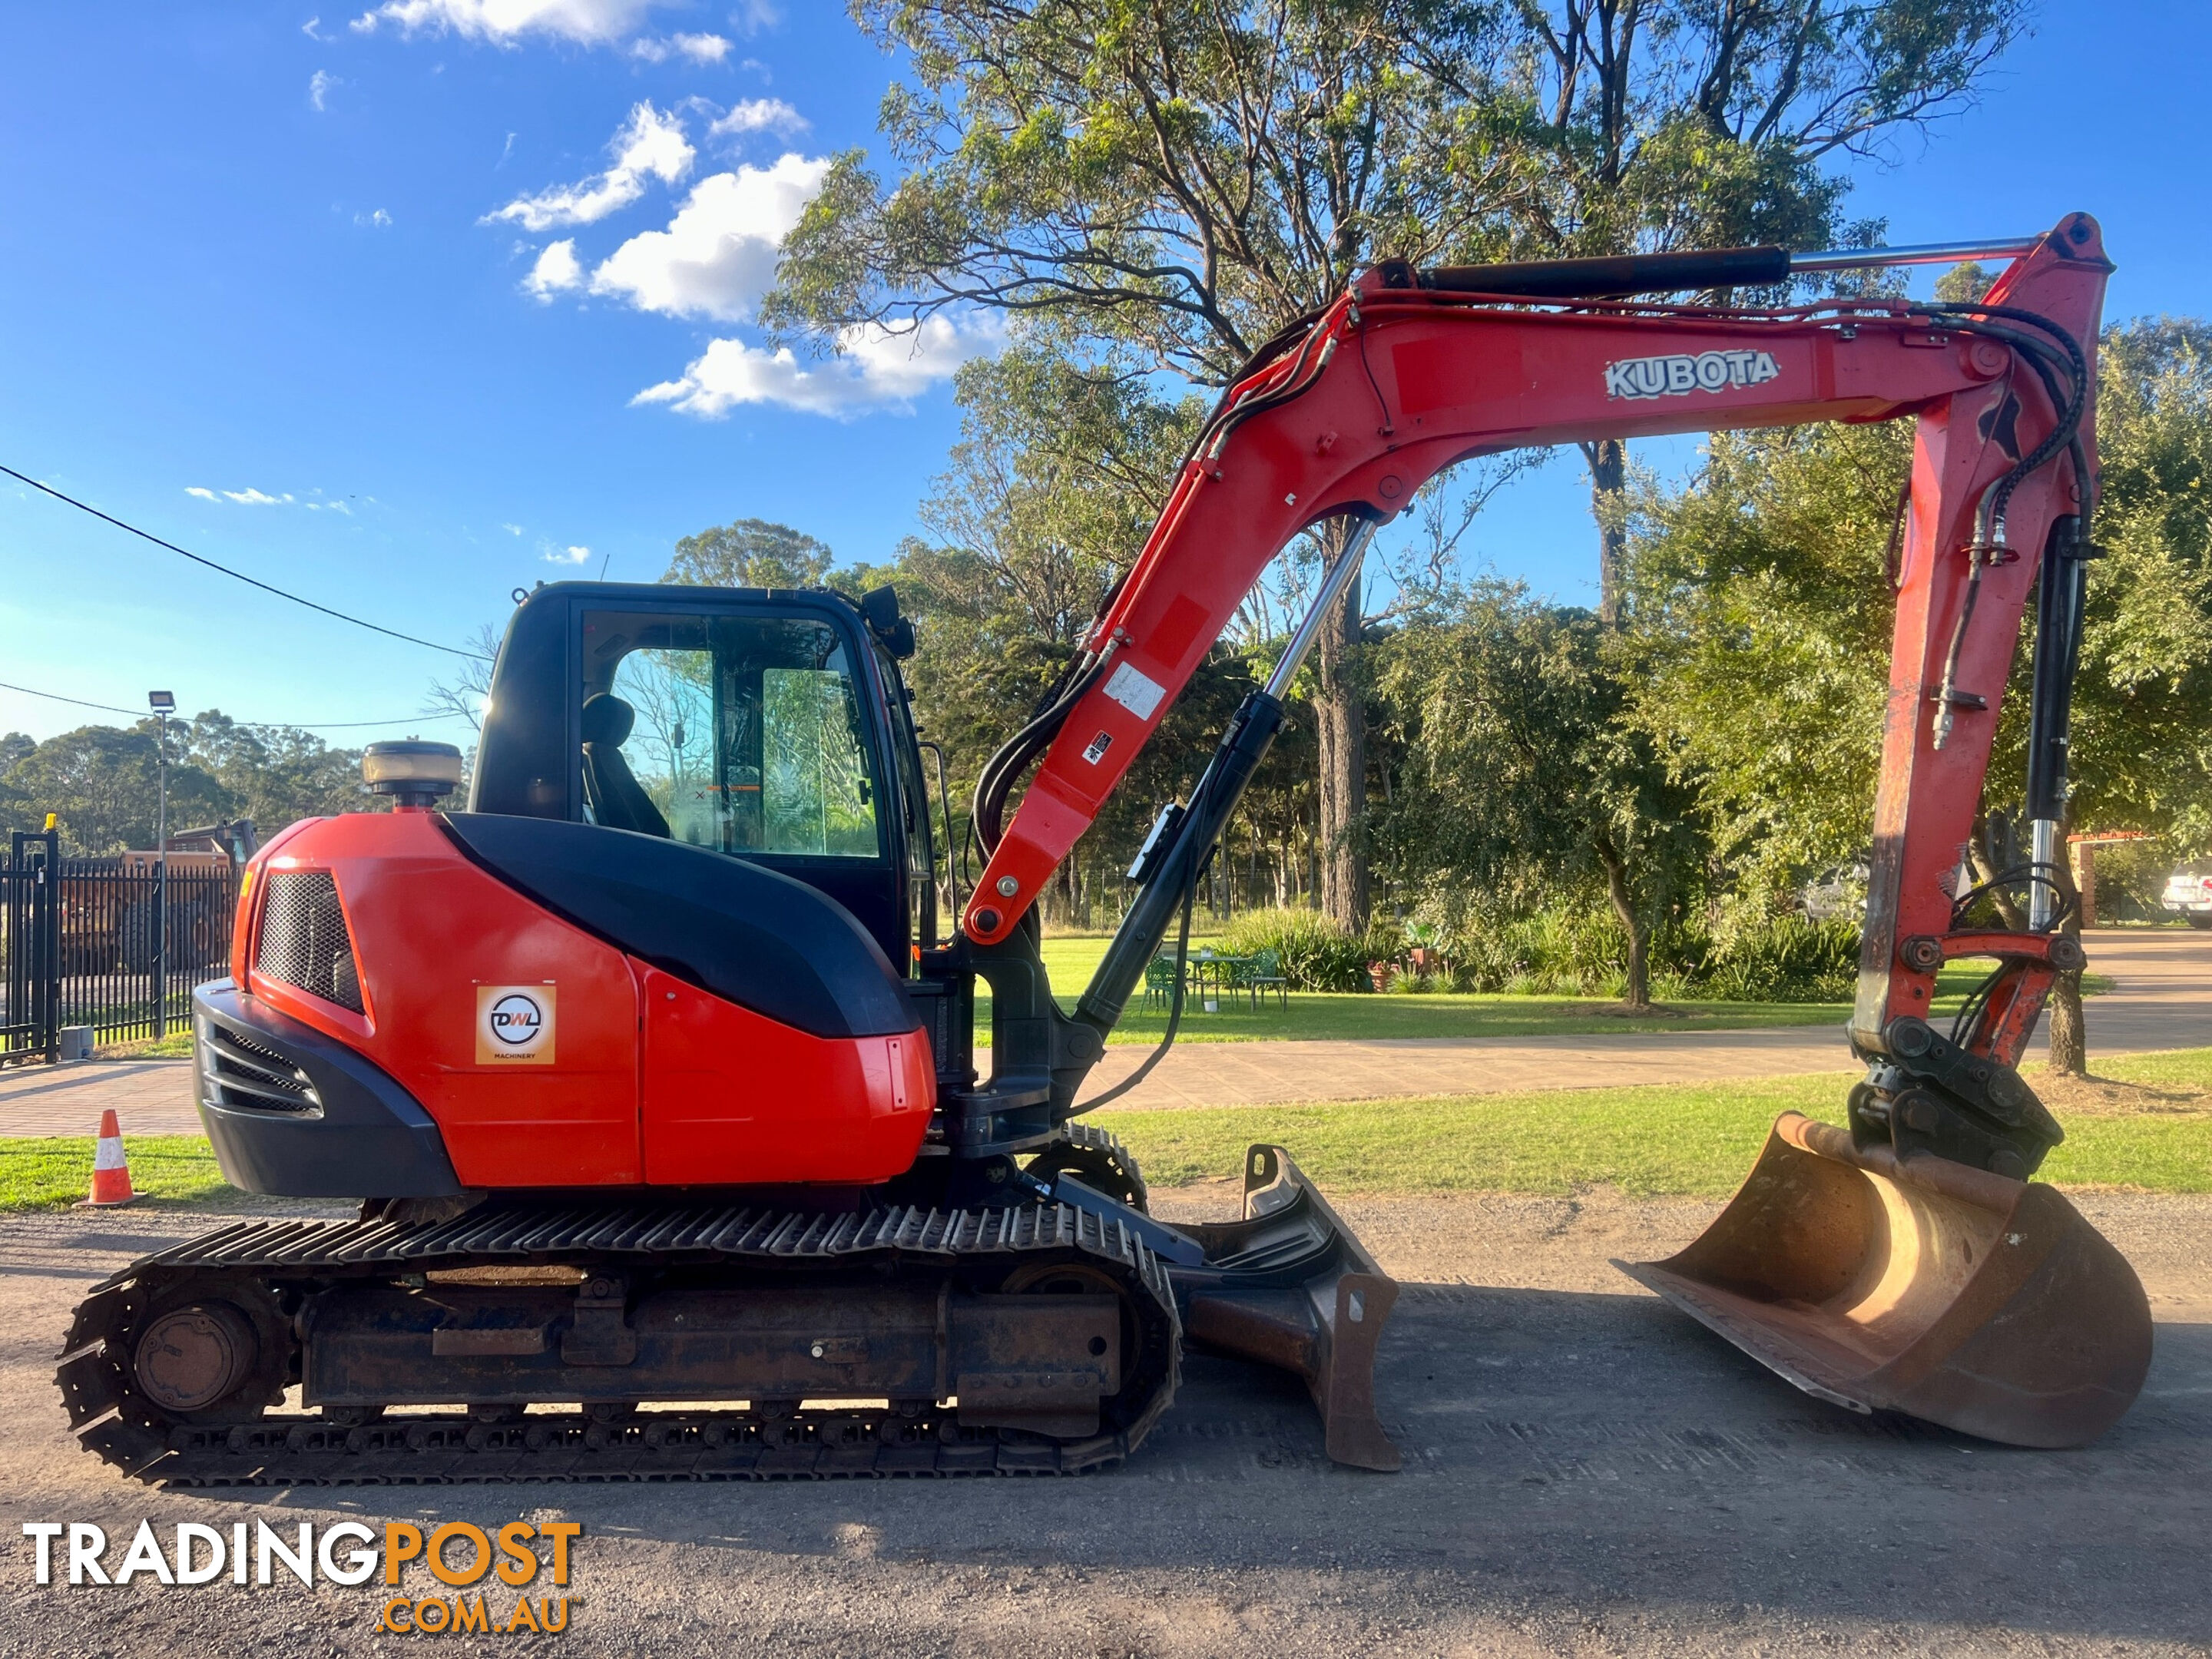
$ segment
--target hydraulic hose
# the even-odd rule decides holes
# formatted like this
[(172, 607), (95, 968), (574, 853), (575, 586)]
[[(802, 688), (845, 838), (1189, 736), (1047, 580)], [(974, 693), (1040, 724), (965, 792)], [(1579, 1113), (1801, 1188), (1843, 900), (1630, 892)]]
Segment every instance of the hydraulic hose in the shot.
[(1072, 679), (1066, 680), (1045, 707), (994, 752), (979, 776), (970, 826), (987, 859), (995, 852), (1002, 835), (1005, 799), (1029, 763), (1052, 741), (1079, 701), (1099, 681), (1115, 654), (1115, 646), (1110, 641), (1095, 657), (1078, 664)]
[[(1974, 540), (1969, 547), (1970, 578), (1947, 650), (1934, 730), (1934, 746), (1940, 750), (1948, 738), (1961, 700), (1956, 688), (1956, 672), (1978, 597), (1983, 570), (2006, 546), (2006, 510), (2017, 484), (2055, 458), (2062, 448), (2071, 448), (2084, 502), (2090, 490), (2084, 451), (2079, 439), (2079, 423), (2087, 401), (2087, 365), (2078, 343), (2056, 325), (2033, 313), (2003, 307), (1935, 306), (1928, 309), (1952, 319), (1958, 331), (1986, 337), (2008, 345), (2038, 377), (2051, 403), (2056, 417), (2051, 432), (1984, 495), (1978, 513)], [(2071, 392), (2061, 386), (2051, 342), (1984, 319), (1987, 313), (1999, 314), (2036, 326), (2065, 348), (2067, 369), (2072, 379)]]

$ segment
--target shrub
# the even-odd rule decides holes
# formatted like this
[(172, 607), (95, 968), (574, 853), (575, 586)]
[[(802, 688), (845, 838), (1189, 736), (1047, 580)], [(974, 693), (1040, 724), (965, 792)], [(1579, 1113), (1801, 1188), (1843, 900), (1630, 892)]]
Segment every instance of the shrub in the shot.
[(1625, 982), (1625, 941), (1611, 914), (1595, 908), (1559, 905), (1522, 915), (1473, 918), (1445, 940), (1443, 946), (1458, 990), (1527, 994), (1619, 996)]
[(1284, 975), (1294, 989), (1342, 992), (1370, 989), (1364, 940), (1340, 925), (1315, 911), (1300, 908), (1272, 908), (1249, 912), (1237, 916), (1223, 930), (1218, 948), (1229, 955), (1250, 956), (1267, 949), (1277, 952)]
[(1844, 1000), (1852, 995), (1857, 974), (1861, 929), (1856, 920), (1839, 917), (1816, 923), (1796, 914), (1763, 919), (1740, 929), (1713, 951), (1710, 963), (1697, 983), (1702, 994), (1728, 1000), (1781, 1001)]
[[(1758, 918), (1716, 938), (1695, 921), (1668, 920), (1655, 928), (1649, 945), (1653, 995), (1751, 1001), (1837, 1000), (1850, 996), (1856, 975), (1859, 928), (1854, 919), (1818, 922), (1791, 914)], [(1455, 989), (1512, 994), (1618, 997), (1625, 986), (1626, 940), (1611, 911), (1595, 905), (1555, 905), (1528, 915), (1471, 920), (1444, 943)]]

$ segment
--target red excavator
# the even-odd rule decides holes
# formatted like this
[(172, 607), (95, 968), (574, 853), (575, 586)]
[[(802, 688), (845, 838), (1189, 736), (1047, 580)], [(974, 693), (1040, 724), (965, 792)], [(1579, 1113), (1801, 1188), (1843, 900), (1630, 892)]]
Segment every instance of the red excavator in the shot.
[[(1184, 1345), (1292, 1370), (1311, 1389), (1331, 1457), (1375, 1469), (1399, 1463), (1373, 1405), (1373, 1356), (1397, 1291), (1280, 1147), (1251, 1149), (1241, 1220), (1173, 1227), (1149, 1216), (1141, 1174), (1113, 1137), (1081, 1124), (1085, 1082), (1150, 960), (1181, 926), (1221, 830), (1284, 719), (1287, 685), (1374, 532), (1453, 462), (1519, 446), (1820, 421), (1917, 418), (1917, 450), (1893, 551), (1895, 646), (1852, 1045), (1869, 1066), (1839, 1127), (1785, 1115), (1738, 1199), (1686, 1252), (1629, 1272), (1804, 1389), (1855, 1410), (1900, 1410), (2004, 1443), (2080, 1444), (2127, 1409), (2148, 1362), (2148, 1310), (2127, 1263), (2033, 1171), (2062, 1133), (2015, 1067), (2054, 975), (2081, 965), (2058, 876), (2069, 701), (2094, 496), (2091, 358), (2108, 266), (2092, 220), (2012, 243), (1794, 256), (1774, 247), (1429, 270), (1385, 263), (1261, 349), (1225, 393), (1066, 679), (983, 771), (972, 818), (987, 863), (948, 939), (934, 913), (952, 832), (930, 792), (899, 666), (915, 644), (894, 596), (591, 584), (544, 586), (519, 605), (498, 656), (466, 812), (437, 811), (460, 759), (446, 745), (376, 744), (365, 769), (394, 810), (295, 823), (254, 858), (240, 902), (232, 974), (195, 1000), (200, 1109), (226, 1176), (248, 1192), (364, 1200), (357, 1220), (245, 1220), (132, 1264), (81, 1304), (58, 1376), (80, 1440), (126, 1472), (172, 1485), (1078, 1472), (1126, 1457), (1170, 1405)], [(1247, 698), (1186, 801), (1164, 809), (1133, 872), (1139, 894), (1072, 1014), (1046, 983), (1034, 902), (1269, 561), (1297, 533), (1339, 515), (1357, 525), (1266, 687)], [(2026, 928), (1979, 927), (1962, 862), (2029, 593), (2037, 595), (2025, 856), (1996, 878), (2025, 897)], [(1770, 308), (1661, 303), (1650, 295), (1782, 290), (1809, 272), (2003, 253), (2014, 260), (1971, 305), (1852, 297)], [(1966, 957), (1998, 965), (1945, 1031), (1930, 1018), (1938, 970)], [(972, 1040), (979, 982), (989, 990), (989, 1075)]]

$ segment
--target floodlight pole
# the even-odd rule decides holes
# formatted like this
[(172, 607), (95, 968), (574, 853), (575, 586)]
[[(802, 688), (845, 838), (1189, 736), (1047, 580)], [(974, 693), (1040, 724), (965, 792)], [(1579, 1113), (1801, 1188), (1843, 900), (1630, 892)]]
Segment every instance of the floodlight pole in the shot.
[(174, 705), (173, 695), (164, 692), (149, 693), (149, 704), (157, 716), (157, 885), (151, 969), (154, 999), (153, 1036), (157, 1042), (167, 1036), (167, 854), (166, 821), (167, 764), (167, 721)]

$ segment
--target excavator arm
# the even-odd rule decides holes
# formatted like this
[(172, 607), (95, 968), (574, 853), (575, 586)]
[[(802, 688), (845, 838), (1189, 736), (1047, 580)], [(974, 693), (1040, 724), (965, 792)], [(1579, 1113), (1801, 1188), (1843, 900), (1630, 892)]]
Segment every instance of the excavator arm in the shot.
[[(1894, 1021), (1924, 1021), (1944, 960), (1998, 951), (2007, 969), (1984, 997), (1966, 1048), (2010, 1071), (2055, 971), (2077, 963), (2075, 941), (2053, 933), (2052, 836), (2063, 794), (2064, 705), (2079, 617), (2081, 525), (2093, 487), (2089, 362), (2108, 266), (2094, 222), (2078, 214), (2031, 242), (1975, 307), (1844, 300), (1773, 311), (1661, 305), (1589, 295), (1777, 281), (1791, 274), (1789, 256), (1773, 249), (1426, 271), (1378, 266), (1231, 387), (1188, 457), (1147, 543), (1096, 622), (1068, 690), (1030, 732), (1042, 763), (1003, 833), (981, 813), (990, 857), (962, 922), (979, 946), (1005, 939), (1085, 830), (1272, 558), (1299, 532), (1340, 514), (1374, 525), (1403, 510), (1426, 481), (1460, 460), (1512, 448), (1717, 429), (1917, 416), (1917, 441), (1894, 577), (1897, 617), (1863, 966), (1851, 1031), (1864, 1053), (1884, 1054)], [(2008, 872), (2028, 893), (2036, 927), (1997, 939), (1958, 927), (1961, 870), (2027, 595), (2046, 570), (2043, 626), (2054, 647), (2038, 668), (2033, 868)], [(2041, 1153), (2028, 1143), (1966, 1146), (1951, 1136), (1945, 1154), (2023, 1176)], [(1094, 983), (1091, 1012), (1109, 1024), (1121, 999)]]
[[(962, 919), (963, 951), (1001, 976), (1024, 954), (1008, 937), (1083, 833), (1267, 563), (1295, 535), (1334, 516), (1357, 521), (1267, 687), (1248, 696), (1186, 804), (1165, 811), (1138, 864), (1139, 894), (1072, 1018), (1041, 1005), (1030, 1054), (1051, 1055), (1049, 1084), (1012, 1097), (999, 1079), (957, 1109), (1020, 1097), (1060, 1122), (1129, 1086), (1076, 1105), (1074, 1093), (1197, 879), (1282, 719), (1291, 674), (1376, 526), (1455, 462), (1510, 448), (1723, 428), (1917, 417), (1917, 444), (1889, 562), (1896, 616), (1861, 967), (1850, 1041), (1869, 1070), (1847, 1100), (1848, 1131), (1785, 1113), (1736, 1200), (1688, 1250), (1623, 1269), (1808, 1392), (1857, 1410), (1898, 1409), (2014, 1444), (2066, 1445), (2093, 1440), (2132, 1402), (2149, 1363), (2149, 1310), (2131, 1268), (2053, 1188), (2026, 1180), (2063, 1133), (2015, 1068), (2054, 975), (2083, 962), (2060, 895), (2068, 723), (2094, 489), (2092, 359), (2108, 266), (2094, 222), (2077, 214), (2024, 245), (1984, 297), (1968, 305), (1848, 299), (1766, 311), (1647, 303), (1630, 295), (1778, 284), (1809, 266), (1891, 264), (1964, 248), (1797, 258), (1773, 249), (1424, 271), (1384, 264), (1269, 349), (1231, 388), (1194, 447), (1146, 545), (1103, 609), (1063, 690), (986, 769), (975, 819), (989, 861)], [(2032, 848), (1989, 884), (2025, 896), (2025, 927), (1975, 927), (1968, 847), (2030, 592), (2039, 599), (2026, 805)], [(1338, 1443), (1340, 1416), (1372, 1441), (1365, 1370), (1375, 1334), (1348, 1285), (1388, 1285), (1363, 1258), (1314, 1281), (1338, 1285), (1334, 1358), (1304, 1369)], [(1246, 1352), (1305, 1328), (1245, 1287), (1182, 1282), (1204, 1268), (1175, 1268), (1193, 1334)], [(1943, 963), (1970, 956), (1999, 963), (1944, 1036), (1929, 1020)], [(1003, 802), (1024, 769), (1042, 760), (1016, 814), (1001, 826)]]

